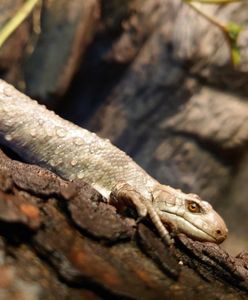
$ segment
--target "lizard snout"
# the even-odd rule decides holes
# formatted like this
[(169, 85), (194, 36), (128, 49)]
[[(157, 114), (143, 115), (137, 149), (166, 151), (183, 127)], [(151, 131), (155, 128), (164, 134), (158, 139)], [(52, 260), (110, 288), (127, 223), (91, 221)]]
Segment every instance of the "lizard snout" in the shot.
[(216, 240), (216, 241), (218, 244), (223, 242), (226, 239), (228, 232), (227, 228), (220, 227), (215, 230), (215, 234), (214, 236)]

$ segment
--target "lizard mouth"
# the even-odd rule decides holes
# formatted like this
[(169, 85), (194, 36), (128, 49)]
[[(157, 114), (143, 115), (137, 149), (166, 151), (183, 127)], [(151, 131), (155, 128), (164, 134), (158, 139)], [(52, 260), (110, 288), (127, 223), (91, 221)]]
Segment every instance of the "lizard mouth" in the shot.
[[(212, 235), (201, 228), (190, 222), (186, 219), (179, 215), (171, 213), (166, 211), (163, 212), (174, 217), (171, 221), (169, 221), (172, 225), (172, 229), (174, 227), (180, 232), (184, 233), (190, 237), (191, 237), (200, 241), (205, 241), (207, 240), (203, 237), (197, 236), (196, 234), (192, 234), (188, 231), (185, 230), (184, 231), (182, 226), (178, 226), (178, 222), (174, 220), (180, 219), (179, 220), (183, 223), (185, 223), (187, 224), (187, 228), (192, 228), (194, 233), (197, 230), (204, 234), (204, 235), (208, 237), (208, 241), (217, 242), (218, 240)], [(168, 222), (168, 220), (165, 220), (166, 223), (166, 221)]]

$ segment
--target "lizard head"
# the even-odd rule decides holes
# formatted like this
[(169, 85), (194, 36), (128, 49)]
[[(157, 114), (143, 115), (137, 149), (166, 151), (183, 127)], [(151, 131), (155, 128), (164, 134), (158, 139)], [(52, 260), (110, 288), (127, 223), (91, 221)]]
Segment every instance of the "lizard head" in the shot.
[(196, 240), (220, 243), (226, 239), (228, 231), (224, 221), (208, 202), (201, 200), (196, 194), (186, 194), (180, 191), (167, 186), (160, 186), (153, 191), (153, 199), (154, 203), (162, 222), (168, 224), (175, 232), (184, 233), (188, 236)]

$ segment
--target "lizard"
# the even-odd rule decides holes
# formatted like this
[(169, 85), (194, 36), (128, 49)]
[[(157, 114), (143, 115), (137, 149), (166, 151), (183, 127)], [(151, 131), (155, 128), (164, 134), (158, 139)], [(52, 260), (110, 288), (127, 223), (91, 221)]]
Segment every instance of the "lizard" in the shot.
[(112, 144), (108, 139), (104, 139), (89, 131), (61, 118), (52, 111), (23, 94), (4, 81), (0, 79), (0, 141), (8, 146), (27, 162), (35, 163), (52, 171), (63, 178), (72, 181), (76, 179), (87, 182), (114, 205), (121, 206), (131, 204), (135, 207), (140, 218), (149, 217), (162, 239), (169, 245), (174, 243), (173, 235), (183, 233), (194, 239), (205, 242), (221, 243), (227, 236), (228, 231), (224, 221), (208, 202), (203, 200), (195, 194), (187, 194), (178, 189), (160, 183), (139, 166), (132, 158)]

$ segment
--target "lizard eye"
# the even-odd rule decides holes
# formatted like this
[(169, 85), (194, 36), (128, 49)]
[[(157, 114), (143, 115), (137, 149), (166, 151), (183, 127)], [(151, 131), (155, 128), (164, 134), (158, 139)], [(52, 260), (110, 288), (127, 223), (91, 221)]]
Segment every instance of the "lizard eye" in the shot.
[(190, 212), (195, 213), (199, 213), (201, 212), (201, 208), (198, 203), (197, 203), (193, 201), (187, 201), (187, 207)]

